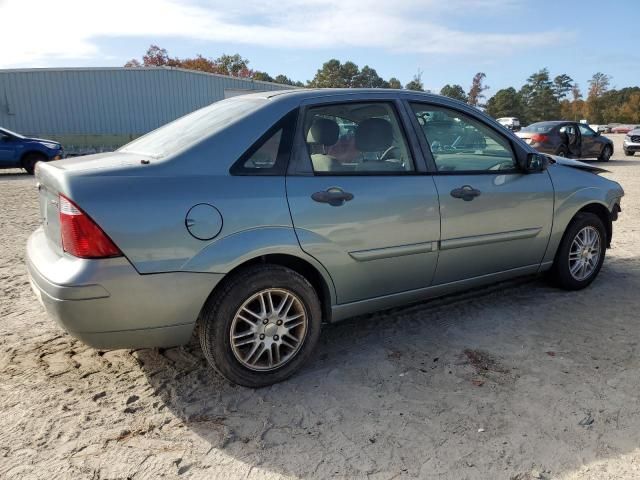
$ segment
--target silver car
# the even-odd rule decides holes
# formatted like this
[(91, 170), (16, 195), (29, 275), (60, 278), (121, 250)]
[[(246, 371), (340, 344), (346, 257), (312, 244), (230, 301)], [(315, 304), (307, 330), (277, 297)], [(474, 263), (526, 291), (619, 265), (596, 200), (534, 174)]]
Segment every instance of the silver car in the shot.
[(623, 142), (623, 149), (626, 156), (633, 156), (636, 152), (640, 152), (640, 127), (630, 131), (625, 135)]
[(594, 280), (602, 265), (623, 195), (621, 185), (597, 175), (604, 170), (580, 162), (541, 155), (477, 109), (444, 97), (415, 92), (380, 90), (301, 90), (253, 94), (216, 103), (177, 120), (130, 143), (115, 152), (40, 164), (36, 172), (42, 224), (29, 238), (27, 261), (33, 288), (50, 315), (70, 334), (99, 349), (185, 345), (196, 331), (207, 361), (231, 382), (254, 387), (268, 385), (291, 376), (310, 357), (318, 341), (321, 324), (442, 295), (517, 276), (546, 272), (558, 286), (572, 290), (584, 288)]

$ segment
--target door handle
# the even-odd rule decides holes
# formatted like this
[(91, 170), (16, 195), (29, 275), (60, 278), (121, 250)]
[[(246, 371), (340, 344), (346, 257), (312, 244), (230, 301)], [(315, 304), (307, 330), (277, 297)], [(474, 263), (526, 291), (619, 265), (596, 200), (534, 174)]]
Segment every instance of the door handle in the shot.
[(321, 191), (313, 193), (310, 197), (315, 201), (321, 203), (327, 203), (332, 206), (341, 206), (346, 202), (351, 200), (355, 197), (352, 193), (346, 192), (339, 188), (330, 188), (325, 191)]
[(454, 189), (450, 193), (452, 197), (462, 199), (465, 201), (470, 201), (481, 194), (481, 192), (474, 188), (469, 185), (464, 185), (464, 186)]

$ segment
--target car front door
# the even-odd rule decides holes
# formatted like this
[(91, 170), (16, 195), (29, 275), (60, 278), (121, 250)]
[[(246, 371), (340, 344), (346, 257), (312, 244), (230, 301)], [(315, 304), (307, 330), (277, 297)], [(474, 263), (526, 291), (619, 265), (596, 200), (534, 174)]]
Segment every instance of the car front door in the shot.
[(600, 155), (603, 145), (602, 143), (597, 141), (597, 135), (592, 129), (587, 126), (583, 124), (578, 124), (578, 128), (580, 132), (581, 136), (581, 157), (586, 157), (588, 158), (597, 157)]
[(297, 144), (287, 178), (287, 194), (293, 223), (302, 249), (324, 265), (334, 282), (338, 303), (343, 304), (430, 286), (436, 265), (440, 225), (438, 198), (434, 182), (426, 173), (426, 167), (414, 137), (407, 137), (404, 126), (410, 119), (401, 104), (394, 101), (345, 101), (342, 96), (330, 103), (304, 105), (297, 133)]
[(552, 224), (554, 192), (548, 172), (525, 174), (517, 169), (516, 155), (527, 153), (517, 151), (520, 147), (504, 133), (484, 122), (480, 117), (442, 105), (412, 102), (408, 108), (415, 116), (415, 128), (422, 133), (422, 146), (430, 162), (439, 196), (441, 216), (441, 238), (438, 262), (433, 284), (443, 284), (508, 271), (524, 273), (537, 270), (545, 253)]

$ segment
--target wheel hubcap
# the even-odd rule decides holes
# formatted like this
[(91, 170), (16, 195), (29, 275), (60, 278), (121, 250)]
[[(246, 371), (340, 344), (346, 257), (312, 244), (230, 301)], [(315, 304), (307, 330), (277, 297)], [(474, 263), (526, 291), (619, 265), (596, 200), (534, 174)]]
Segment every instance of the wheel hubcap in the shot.
[(292, 292), (285, 289), (278, 289), (272, 288), (258, 292), (247, 299), (237, 311), (232, 322), (230, 332), (230, 340), (232, 351), (236, 359), (246, 368), (257, 371), (273, 370), (282, 366), (293, 358), (299, 351), (304, 341), (308, 326), (308, 317), (303, 304), (299, 297)]
[(591, 226), (588, 226), (581, 229), (575, 236), (570, 248), (569, 257), (569, 270), (573, 278), (579, 281), (585, 280), (591, 276), (597, 267), (601, 253), (601, 242), (600, 235), (597, 229)]

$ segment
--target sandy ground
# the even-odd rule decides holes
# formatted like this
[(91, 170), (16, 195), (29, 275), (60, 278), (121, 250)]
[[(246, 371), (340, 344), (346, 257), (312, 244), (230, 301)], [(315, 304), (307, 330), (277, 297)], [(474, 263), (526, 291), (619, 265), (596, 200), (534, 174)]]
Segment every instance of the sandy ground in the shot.
[(43, 312), (29, 287), (23, 259), (26, 238), (38, 223), (35, 181), (17, 170), (0, 172), (0, 478), (332, 478), (571, 479), (640, 479), (639, 324), (640, 156), (624, 158), (617, 135), (617, 154), (608, 166), (627, 192), (603, 270), (593, 286), (584, 291), (570, 294), (547, 286), (541, 279), (514, 282), (452, 298), (388, 312), (325, 328), (317, 358), (299, 374), (283, 384), (255, 391), (231, 385), (207, 369), (197, 344), (175, 349), (102, 352), (87, 347), (62, 332)]

